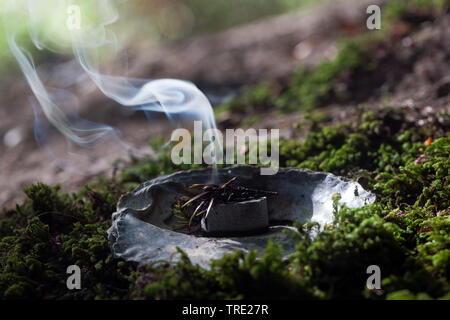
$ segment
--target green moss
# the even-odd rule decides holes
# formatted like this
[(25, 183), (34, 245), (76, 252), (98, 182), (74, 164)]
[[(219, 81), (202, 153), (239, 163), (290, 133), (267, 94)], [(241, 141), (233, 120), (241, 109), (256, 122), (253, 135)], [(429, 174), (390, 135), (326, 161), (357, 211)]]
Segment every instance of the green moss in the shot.
[(374, 65), (370, 58), (371, 46), (368, 45), (370, 39), (366, 37), (358, 40), (346, 40), (341, 43), (341, 48), (336, 58), (331, 61), (326, 61), (320, 64), (311, 72), (302, 69), (294, 73), (290, 84), (286, 91), (276, 99), (275, 106), (284, 112), (290, 112), (300, 110), (310, 110), (321, 106), (332, 99), (339, 101), (344, 101), (349, 97), (349, 93), (344, 90), (337, 91), (334, 86), (334, 82), (345, 73), (353, 72), (353, 73), (365, 71), (374, 69)]
[(401, 0), (399, 1), (392, 1), (386, 5), (383, 9), (382, 14), (383, 23), (389, 23), (396, 20), (404, 18), (409, 15), (417, 15), (419, 14), (423, 16), (428, 15), (432, 16), (447, 12), (449, 11), (450, 5), (447, 0)]
[(129, 163), (123, 161), (119, 162), (124, 168), (120, 173), (120, 179), (121, 183), (127, 183), (130, 187), (137, 186), (137, 184), (145, 181), (160, 175), (169, 174), (181, 170), (193, 169), (205, 167), (204, 165), (200, 165), (194, 164), (190, 165), (186, 164), (174, 165), (171, 159), (171, 150), (170, 145), (164, 147), (164, 141), (160, 140), (158, 141), (153, 140), (150, 144), (152, 148), (155, 149), (156, 153), (155, 157), (149, 157), (142, 159), (132, 159)]
[(391, 293), (387, 296), (387, 300), (429, 300), (431, 299), (428, 294), (422, 293), (416, 295), (412, 293), (408, 290), (401, 290)]
[[(289, 274), (286, 264), (282, 259), (281, 246), (269, 241), (267, 249), (260, 261), (256, 259), (256, 252), (252, 251), (245, 255), (241, 250), (226, 256), (222, 260), (212, 261), (211, 270), (206, 270), (192, 265), (187, 256), (180, 249), (181, 261), (176, 266), (148, 267), (140, 273), (141, 279), (154, 279), (141, 288), (137, 288), (136, 292), (140, 298), (173, 299), (241, 299), (245, 298), (260, 299), (314, 298), (312, 294), (302, 281), (298, 281)], [(271, 289), (262, 291), (262, 286)]]
[[(12, 211), (9, 218), (3, 219), (0, 247), (0, 298), (107, 298), (120, 298), (127, 297), (130, 284), (128, 278), (134, 272), (133, 264), (128, 263), (124, 267), (119, 267), (120, 261), (112, 258), (107, 242), (106, 230), (110, 225), (110, 216), (119, 196), (125, 189), (116, 189), (111, 184), (99, 183), (98, 188), (102, 190), (98, 192), (86, 187), (75, 195), (59, 194), (59, 187), (52, 188), (41, 183), (26, 188), (27, 199), (23, 205), (18, 205), (16, 211), (19, 215), (19, 220)], [(74, 264), (82, 265), (82, 290), (70, 292), (66, 287), (67, 267)]]
[(226, 111), (230, 111), (242, 115), (251, 112), (266, 111), (273, 107), (273, 101), (277, 94), (278, 94), (276, 86), (271, 84), (264, 83), (262, 84), (245, 87), (240, 94), (236, 97), (216, 108), (215, 109), (215, 114), (218, 115)]
[(247, 127), (251, 127), (261, 122), (262, 118), (260, 115), (255, 115), (245, 119), (241, 122), (241, 124), (244, 128)]

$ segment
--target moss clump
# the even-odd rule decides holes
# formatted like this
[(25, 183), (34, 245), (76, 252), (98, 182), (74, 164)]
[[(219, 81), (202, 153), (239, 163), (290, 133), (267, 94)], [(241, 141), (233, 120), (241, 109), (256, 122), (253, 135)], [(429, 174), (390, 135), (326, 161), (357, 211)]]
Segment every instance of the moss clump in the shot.
[(304, 142), (293, 140), (280, 142), (281, 163), (285, 166), (291, 166), (331, 172), (341, 175), (345, 174), (349, 175), (366, 170), (375, 175), (381, 172), (393, 173), (400, 167), (414, 160), (423, 153), (425, 147), (424, 142), (429, 137), (438, 138), (447, 129), (439, 123), (438, 117), (433, 118), (433, 124), (421, 127), (417, 127), (414, 121), (407, 121), (406, 116), (406, 111), (399, 108), (386, 108), (379, 112), (368, 111), (351, 123), (345, 123), (333, 126), (319, 127), (314, 127)]
[[(142, 268), (137, 284), (136, 295), (141, 298), (172, 299), (241, 299), (245, 298), (258, 299), (314, 298), (314, 296), (303, 281), (298, 281), (294, 276), (290, 275), (286, 263), (282, 261), (281, 246), (269, 241), (266, 251), (260, 260), (256, 260), (256, 251), (245, 255), (241, 250), (226, 256), (223, 259), (211, 262), (211, 270), (206, 270), (192, 265), (187, 256), (180, 249), (181, 261), (173, 268), (167, 265), (156, 267), (148, 267)], [(262, 291), (262, 287), (271, 289)]]
[(218, 107), (214, 109), (216, 116), (226, 111), (229, 111), (238, 114), (242, 115), (251, 112), (255, 113), (256, 112), (266, 111), (273, 107), (273, 101), (279, 93), (276, 85), (265, 83), (249, 86), (243, 89), (241, 93), (236, 97)]
[(341, 48), (336, 58), (332, 61), (326, 61), (317, 66), (312, 72), (302, 69), (294, 73), (290, 84), (286, 91), (277, 98), (274, 102), (275, 106), (284, 112), (290, 112), (298, 110), (309, 110), (319, 107), (333, 99), (335, 101), (344, 101), (349, 98), (350, 93), (343, 88), (339, 89), (333, 84), (345, 73), (360, 73), (372, 70), (375, 66), (374, 60), (370, 58), (371, 47), (367, 37), (359, 40), (346, 40), (341, 44)]
[[(120, 194), (127, 190), (118, 188), (111, 183), (100, 183), (96, 192), (86, 187), (76, 195), (59, 194), (59, 187), (51, 187), (41, 184), (34, 185), (25, 189), (28, 198), (23, 205), (18, 205), (14, 211), (10, 211), (1, 222), (0, 261), (0, 298), (81, 298), (85, 299), (102, 298), (127, 298), (130, 284), (129, 279), (135, 270), (132, 263), (125, 264), (113, 258), (109, 249), (106, 232), (110, 225), (110, 215)], [(66, 286), (66, 268), (74, 263), (82, 267), (82, 291), (69, 291)]]
[(447, 12), (450, 8), (450, 3), (446, 0), (402, 0), (398, 1), (393, 1), (388, 3), (384, 8), (382, 12), (382, 18), (384, 23), (390, 23), (399, 19), (405, 19), (407, 20), (411, 18), (421, 18), (425, 19)]

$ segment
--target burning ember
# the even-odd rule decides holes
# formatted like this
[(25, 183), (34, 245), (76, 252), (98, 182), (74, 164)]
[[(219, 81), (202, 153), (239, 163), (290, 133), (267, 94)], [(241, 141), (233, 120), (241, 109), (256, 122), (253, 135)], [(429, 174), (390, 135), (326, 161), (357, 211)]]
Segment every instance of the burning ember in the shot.
[[(233, 184), (239, 177), (234, 177), (222, 185), (210, 184), (194, 184), (188, 187), (189, 190), (199, 192), (194, 196), (190, 197), (184, 196), (178, 199), (174, 207), (174, 213), (180, 220), (177, 226), (181, 229), (187, 229), (191, 232), (191, 226), (198, 226), (202, 221), (202, 229), (207, 232), (228, 231), (221, 228), (215, 228), (211, 231), (207, 223), (210, 212), (220, 208), (224, 208), (225, 212), (219, 209), (215, 211), (220, 215), (228, 214), (230, 217), (236, 215), (236, 210), (239, 214), (244, 207), (245, 215), (267, 216), (266, 196), (271, 196), (278, 195), (278, 192), (253, 189)], [(248, 228), (230, 228), (236, 230), (245, 231), (245, 229), (254, 229), (256, 225), (249, 225)], [(255, 207), (260, 210), (253, 211), (245, 210), (246, 209)], [(235, 225), (240, 223), (240, 221), (232, 221)], [(222, 226), (226, 228), (226, 224)]]

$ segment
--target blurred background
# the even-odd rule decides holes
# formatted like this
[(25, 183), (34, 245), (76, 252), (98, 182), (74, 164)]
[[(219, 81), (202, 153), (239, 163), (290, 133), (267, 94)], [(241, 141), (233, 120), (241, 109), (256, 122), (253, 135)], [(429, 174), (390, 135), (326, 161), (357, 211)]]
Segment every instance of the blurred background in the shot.
[[(282, 84), (300, 67), (311, 68), (324, 61), (334, 60), (338, 53), (338, 43), (342, 38), (355, 37), (368, 32), (366, 25), (366, 9), (369, 4), (384, 4), (383, 0), (213, 0), (130, 0), (114, 2), (119, 18), (111, 27), (118, 39), (118, 56), (106, 53), (105, 61), (111, 74), (143, 78), (178, 78), (192, 81), (207, 95), (215, 108), (227, 102), (248, 86), (267, 82)], [(36, 134), (36, 121), (41, 124), (46, 122), (38, 108), (33, 109), (32, 93), (8, 47), (5, 26), (0, 29), (0, 182), (0, 204), (11, 205), (23, 198), (22, 187), (41, 180), (47, 184), (62, 183), (68, 191), (90, 181), (99, 174), (111, 177), (114, 159), (127, 156), (127, 149), (97, 146), (83, 153), (88, 160), (74, 170), (61, 164), (57, 155), (67, 149), (67, 142), (51, 127), (43, 125)], [(78, 97), (80, 117), (117, 127), (125, 138), (144, 149), (149, 139), (156, 137), (167, 137), (173, 127), (165, 118), (157, 115), (145, 115), (141, 112), (129, 112), (104, 96), (89, 79), (73, 59), (68, 36), (64, 26), (64, 11), (52, 5), (53, 1), (43, 0), (38, 2), (44, 18), (33, 25), (33, 32), (52, 40), (49, 50), (38, 50), (30, 40), (29, 23), (20, 15), (10, 16), (5, 23), (14, 25), (17, 42), (32, 55), (40, 78), (46, 86), (67, 88)], [(82, 19), (94, 22), (98, 14), (98, 6), (90, 6), (90, 1), (78, 1), (84, 6)], [(261, 122), (267, 127), (289, 128), (292, 124), (280, 115), (278, 123)], [(226, 127), (230, 119), (221, 115), (219, 126)], [(4, 15), (8, 1), (0, 0), (0, 10)], [(45, 131), (45, 141), (35, 141)], [(293, 114), (289, 118), (297, 119)]]
[[(202, 34), (214, 32), (268, 17), (299, 9), (320, 2), (320, 0), (237, 0), (229, 1), (219, 0), (215, 1), (195, 0), (132, 0), (128, 1), (115, 1), (120, 18), (114, 25), (114, 31), (124, 40), (143, 41), (154, 44), (188, 38)], [(46, 8), (47, 19), (39, 24), (39, 32), (50, 34), (64, 33), (61, 18), (65, 14), (53, 6), (51, 1), (43, 0), (39, 6)], [(8, 68), (15, 69), (8, 63), (12, 59), (3, 27), (0, 34), (1, 68)], [(84, 4), (83, 11), (83, 18), (95, 19), (98, 7), (89, 5), (89, 0), (73, 1), (74, 4)], [(17, 37), (22, 40), (29, 39), (27, 22), (21, 21)], [(0, 0), (0, 7), (3, 15), (8, 0)]]

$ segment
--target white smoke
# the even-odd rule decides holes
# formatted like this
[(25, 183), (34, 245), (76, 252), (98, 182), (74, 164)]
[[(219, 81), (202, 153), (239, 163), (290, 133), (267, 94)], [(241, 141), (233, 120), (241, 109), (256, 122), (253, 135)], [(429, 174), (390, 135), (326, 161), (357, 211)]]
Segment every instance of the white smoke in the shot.
[[(27, 23), (30, 39), (36, 48), (40, 50), (62, 51), (59, 44), (62, 40), (57, 37), (42, 31), (41, 24), (55, 16), (49, 16), (49, 11), (58, 12), (57, 16), (60, 24), (65, 20), (67, 9), (82, 4), (81, 9), (94, 6), (96, 15), (95, 22), (81, 23), (78, 28), (67, 28), (71, 47), (75, 58), (79, 64), (100, 91), (109, 98), (126, 107), (136, 110), (163, 112), (170, 118), (174, 115), (188, 115), (189, 119), (202, 121), (206, 129), (215, 128), (214, 112), (207, 98), (194, 84), (186, 81), (171, 79), (149, 80), (107, 75), (99, 70), (104, 63), (102, 57), (102, 50), (108, 50), (117, 53), (118, 44), (115, 34), (108, 28), (120, 18), (111, 0), (86, 0), (82, 1), (68, 0), (9, 0), (5, 6), (4, 19), (4, 25), (9, 46), (19, 65), (44, 115), (53, 126), (70, 141), (81, 147), (90, 147), (98, 143), (105, 137), (110, 136), (119, 137), (118, 131), (113, 127), (103, 124), (72, 118), (61, 106), (61, 102), (72, 95), (69, 93), (63, 94), (59, 91), (47, 88), (40, 79), (31, 55), (23, 48), (19, 46), (16, 39), (18, 23)], [(121, 140), (125, 147), (131, 147), (125, 141)], [(22, 18), (18, 18), (18, 13), (22, 14)]]

